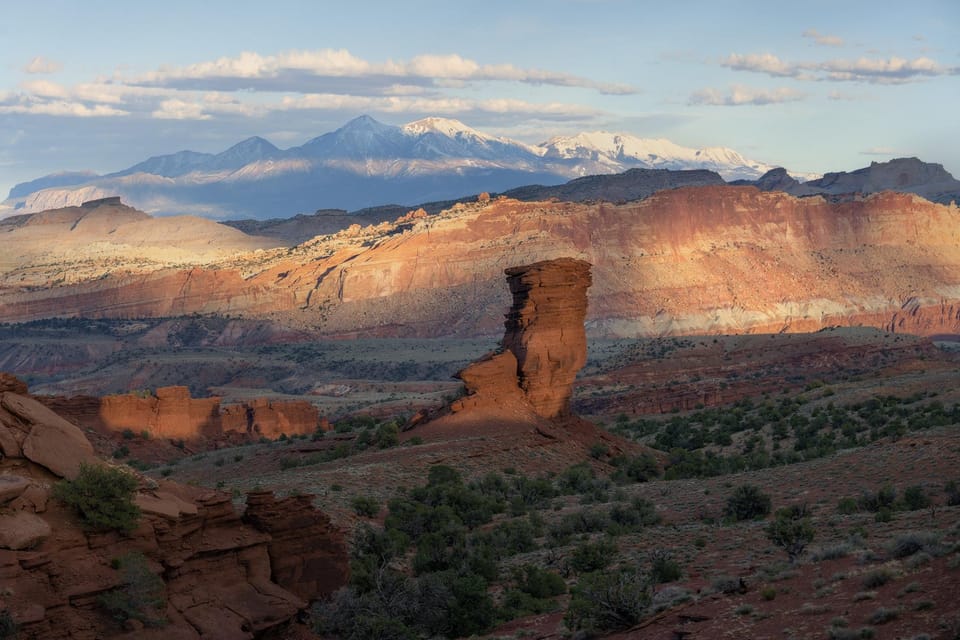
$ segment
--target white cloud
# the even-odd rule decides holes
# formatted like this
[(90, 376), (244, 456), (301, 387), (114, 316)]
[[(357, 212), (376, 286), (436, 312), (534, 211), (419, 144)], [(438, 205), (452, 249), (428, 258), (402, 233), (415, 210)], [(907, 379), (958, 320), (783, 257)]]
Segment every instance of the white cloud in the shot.
[(764, 53), (762, 54), (750, 54), (744, 55), (732, 54), (720, 62), (722, 66), (741, 71), (762, 72), (772, 76), (785, 77), (793, 77), (799, 74), (797, 67), (781, 60), (773, 54)]
[(832, 35), (820, 34), (816, 29), (807, 29), (802, 34), (803, 37), (813, 39), (818, 45), (838, 47), (843, 46), (844, 41), (841, 37)]
[(855, 60), (838, 59), (816, 62), (787, 62), (772, 54), (732, 54), (721, 60), (720, 65), (734, 70), (763, 73), (775, 77), (789, 77), (800, 80), (808, 80), (850, 82), (860, 82), (880, 84), (898, 84), (921, 78), (960, 74), (960, 67), (944, 67), (932, 59), (923, 56), (910, 60), (894, 56), (886, 59), (874, 59), (862, 57)]
[(741, 85), (734, 85), (726, 92), (713, 88), (706, 88), (692, 94), (687, 102), (692, 105), (727, 106), (738, 106), (749, 105), (758, 106), (797, 101), (804, 98), (805, 94), (796, 90), (784, 87), (773, 89), (761, 89), (748, 87)]
[(25, 102), (14, 104), (0, 105), (0, 114), (20, 114), (77, 117), (108, 117), (129, 115), (129, 112), (104, 105), (89, 106), (81, 103), (60, 100), (45, 102)]
[(210, 119), (210, 115), (204, 112), (203, 105), (178, 99), (170, 99), (161, 101), (159, 108), (152, 112), (153, 117), (159, 119), (186, 120), (203, 120)]
[(36, 56), (28, 64), (23, 67), (23, 71), (28, 74), (51, 74), (60, 71), (63, 67), (62, 63), (48, 59), (42, 56)]
[(417, 56), (407, 61), (370, 62), (357, 57), (344, 49), (323, 49), (310, 51), (291, 51), (267, 56), (252, 52), (244, 52), (235, 57), (226, 57), (181, 67), (165, 67), (133, 79), (116, 78), (118, 82), (155, 86), (211, 89), (308, 92), (324, 80), (335, 86), (350, 85), (355, 91), (369, 95), (382, 94), (386, 88), (399, 84), (415, 86), (440, 86), (449, 81), (471, 82), (494, 81), (540, 84), (590, 89), (606, 94), (623, 95), (637, 93), (636, 88), (626, 84), (600, 82), (575, 75), (538, 69), (523, 69), (510, 64), (485, 64), (454, 54)]
[(35, 80), (21, 83), (21, 87), (30, 94), (44, 98), (53, 98), (64, 99), (68, 98), (70, 93), (66, 88), (59, 84), (46, 80)]

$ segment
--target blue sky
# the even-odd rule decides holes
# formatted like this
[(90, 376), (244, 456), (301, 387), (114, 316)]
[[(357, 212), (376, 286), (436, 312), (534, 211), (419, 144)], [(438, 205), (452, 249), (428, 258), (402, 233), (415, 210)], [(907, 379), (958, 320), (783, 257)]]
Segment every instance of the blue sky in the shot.
[(15, 182), (62, 170), (117, 171), (150, 156), (186, 149), (216, 153), (251, 135), (262, 135), (281, 148), (298, 145), (363, 113), (395, 125), (432, 115), (455, 118), (481, 131), (535, 143), (554, 135), (599, 130), (666, 138), (687, 146), (726, 146), (754, 159), (802, 172), (849, 170), (896, 156), (915, 155), (960, 175), (960, 6), (956, 0), (897, 2), (733, 2), (590, 0), (348, 2), (139, 2), (40, 0), (6, 3), (0, 25), (0, 199)]

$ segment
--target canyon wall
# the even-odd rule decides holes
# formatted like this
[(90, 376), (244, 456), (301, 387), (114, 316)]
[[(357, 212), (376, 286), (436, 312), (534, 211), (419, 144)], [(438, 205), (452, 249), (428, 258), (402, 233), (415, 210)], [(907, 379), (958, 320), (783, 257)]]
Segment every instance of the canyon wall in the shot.
[(925, 334), (960, 333), (960, 211), (954, 206), (938, 205), (913, 195), (889, 192), (832, 202), (818, 196), (799, 198), (780, 192), (761, 192), (754, 187), (704, 186), (661, 191), (642, 201), (620, 204), (601, 203), (526, 202), (504, 199), (457, 205), (437, 215), (404, 219), (316, 238), (292, 249), (248, 254), (218, 268), (130, 273), (54, 287), (21, 288), (9, 276), (0, 282), (0, 319), (11, 321), (66, 315), (117, 317), (211, 313), (257, 317), (334, 336), (452, 336), (497, 335), (510, 300), (500, 283), (504, 267), (569, 256), (593, 264), (587, 332), (598, 337), (807, 331), (835, 325), (866, 325)]

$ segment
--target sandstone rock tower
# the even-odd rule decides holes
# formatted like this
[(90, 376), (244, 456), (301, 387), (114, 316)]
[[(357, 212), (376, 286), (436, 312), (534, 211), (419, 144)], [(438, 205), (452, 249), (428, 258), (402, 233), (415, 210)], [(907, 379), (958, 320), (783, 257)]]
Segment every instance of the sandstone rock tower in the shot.
[(545, 418), (554, 418), (568, 414), (574, 378), (586, 361), (586, 338), (584, 325), (587, 309), (587, 290), (592, 282), (589, 262), (570, 258), (561, 258), (507, 269), (508, 281), (514, 302), (506, 317), (502, 348), (513, 353), (517, 361), (517, 379), (520, 387), (537, 414)]

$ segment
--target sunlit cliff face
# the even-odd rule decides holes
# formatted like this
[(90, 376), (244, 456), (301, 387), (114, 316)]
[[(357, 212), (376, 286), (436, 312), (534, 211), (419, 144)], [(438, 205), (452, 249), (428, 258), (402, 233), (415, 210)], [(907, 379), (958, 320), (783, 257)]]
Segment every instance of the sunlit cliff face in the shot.
[[(120, 258), (101, 259), (91, 255), (98, 245), (65, 248), (48, 241), (50, 252), (5, 273), (0, 294), (0, 319), (30, 319), (65, 312), (118, 317), (209, 313), (278, 318), (330, 334), (407, 335), (497, 335), (510, 298), (501, 285), (505, 267), (569, 255), (594, 264), (587, 328), (592, 335), (624, 336), (754, 332), (807, 331), (830, 325), (862, 324), (920, 333), (949, 333), (958, 321), (950, 312), (960, 290), (960, 215), (954, 207), (933, 204), (918, 197), (890, 192), (833, 203), (818, 196), (802, 198), (745, 187), (718, 186), (668, 190), (629, 204), (495, 201), (456, 206), (437, 215), (417, 216), (315, 238), (296, 247), (248, 251), (237, 256), (216, 258), (217, 251), (235, 251), (240, 246), (223, 233), (204, 245), (206, 228), (167, 218), (160, 231), (141, 239), (134, 251), (156, 251), (152, 260), (113, 245)], [(23, 292), (24, 283), (52, 289)], [(126, 224), (107, 236), (124, 236)]]

